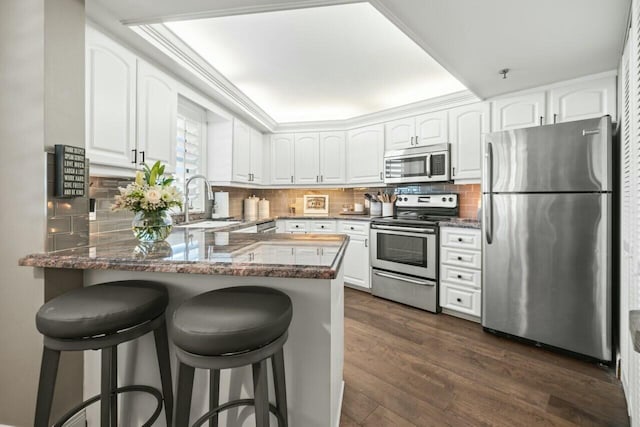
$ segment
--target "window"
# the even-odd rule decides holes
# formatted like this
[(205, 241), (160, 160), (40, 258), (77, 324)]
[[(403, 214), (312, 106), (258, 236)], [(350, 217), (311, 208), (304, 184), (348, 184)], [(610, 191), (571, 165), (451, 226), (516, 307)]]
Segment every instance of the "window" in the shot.
[[(206, 132), (206, 113), (203, 108), (186, 99), (181, 97), (178, 103), (177, 128), (176, 163), (176, 185), (185, 193), (185, 182), (193, 176), (199, 174), (204, 174), (204, 167)], [(205, 197), (203, 181), (199, 180), (192, 183), (189, 188), (189, 211), (194, 212), (205, 212)]]

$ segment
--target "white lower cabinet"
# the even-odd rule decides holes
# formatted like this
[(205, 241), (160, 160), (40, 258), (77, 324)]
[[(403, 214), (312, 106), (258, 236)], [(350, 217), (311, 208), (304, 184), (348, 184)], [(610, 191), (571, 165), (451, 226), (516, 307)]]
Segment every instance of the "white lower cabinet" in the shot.
[[(350, 238), (343, 260), (344, 276), (345, 283), (369, 290), (371, 286), (370, 282), (369, 233), (369, 223), (365, 221), (345, 221), (314, 219), (284, 219), (276, 221), (276, 228), (278, 233), (310, 233), (347, 234)], [(331, 261), (337, 252), (325, 249), (319, 256), (321, 261), (326, 264)], [(314, 254), (309, 254), (310, 258)]]
[(477, 229), (450, 227), (441, 227), (440, 234), (440, 304), (447, 313), (460, 316), (470, 320), (480, 321), (481, 313), (481, 294), (482, 290), (481, 281), (481, 231)]

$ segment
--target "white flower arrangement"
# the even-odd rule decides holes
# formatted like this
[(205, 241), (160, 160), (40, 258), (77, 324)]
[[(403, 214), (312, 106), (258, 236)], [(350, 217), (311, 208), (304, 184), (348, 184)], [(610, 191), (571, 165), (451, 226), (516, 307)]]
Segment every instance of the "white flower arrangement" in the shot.
[(119, 187), (120, 194), (115, 196), (115, 201), (111, 207), (113, 211), (128, 210), (135, 212), (156, 213), (163, 212), (173, 207), (182, 207), (182, 193), (173, 185), (174, 179), (166, 177), (164, 175), (165, 166), (158, 161), (150, 168), (145, 163), (143, 171), (138, 171), (134, 182), (130, 184), (125, 188)]

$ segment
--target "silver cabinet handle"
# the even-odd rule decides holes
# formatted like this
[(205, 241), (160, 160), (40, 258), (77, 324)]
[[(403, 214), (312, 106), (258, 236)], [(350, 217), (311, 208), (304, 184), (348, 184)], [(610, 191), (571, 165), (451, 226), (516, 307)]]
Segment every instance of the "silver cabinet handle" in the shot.
[(415, 145), (418, 145), (419, 143), (419, 141), (418, 136), (415, 136)]
[(429, 286), (435, 286), (435, 282), (428, 281), (424, 281), (413, 279), (407, 277), (399, 276), (393, 274), (380, 272), (375, 270), (374, 274), (378, 276), (392, 279), (406, 282), (414, 284)]
[(320, 181), (323, 182), (323, 175), (320, 176)]
[(383, 180), (383, 172), (380, 172), (380, 180)]
[(319, 180), (319, 176), (316, 176), (316, 181), (318, 184)]
[(368, 247), (368, 238), (365, 238), (364, 245), (366, 247)]
[(544, 125), (543, 124), (543, 121), (544, 117), (542, 116), (540, 116), (540, 126)]
[(553, 123), (556, 124), (557, 122), (557, 118), (558, 114), (556, 113), (554, 113), (553, 118)]
[(413, 135), (410, 139), (410, 143), (413, 147), (414, 143), (414, 137)]
[(455, 167), (453, 167), (452, 170), (452, 176), (456, 177), (455, 176)]
[(292, 174), (291, 179), (291, 183), (295, 182), (294, 181), (294, 178)]

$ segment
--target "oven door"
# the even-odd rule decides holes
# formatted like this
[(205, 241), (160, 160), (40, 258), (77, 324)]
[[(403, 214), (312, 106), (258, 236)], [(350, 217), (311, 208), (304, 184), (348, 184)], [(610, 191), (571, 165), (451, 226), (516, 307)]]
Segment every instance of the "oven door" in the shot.
[(419, 277), (437, 280), (437, 260), (436, 231), (432, 229), (427, 229), (387, 225), (371, 224), (371, 263), (372, 267), (398, 273), (402, 273)]

